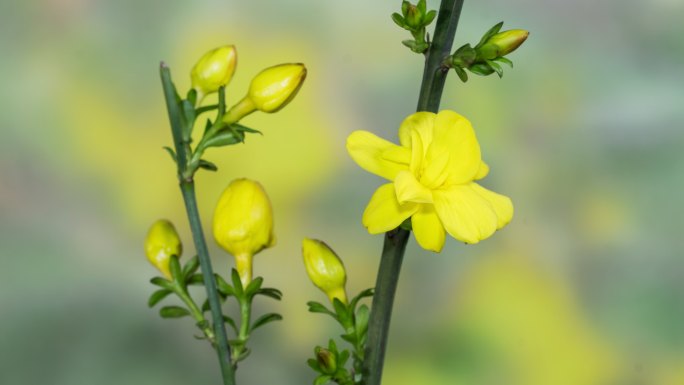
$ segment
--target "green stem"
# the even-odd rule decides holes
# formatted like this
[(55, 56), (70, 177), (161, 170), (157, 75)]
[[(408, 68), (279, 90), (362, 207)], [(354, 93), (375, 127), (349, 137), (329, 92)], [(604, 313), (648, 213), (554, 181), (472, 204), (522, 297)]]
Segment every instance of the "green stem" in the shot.
[(214, 275), (201, 225), (196, 201), (195, 190), (193, 181), (182, 181), (180, 185), (186, 208), (188, 217), (194, 240), (195, 245), (199, 258), (205, 286), (211, 311), (214, 330), (216, 337), (218, 355), (222, 373), (224, 385), (235, 385), (235, 379), (224, 321)]
[(216, 344), (216, 340), (215, 335), (213, 331), (209, 326), (199, 326), (202, 325), (206, 325), (208, 324), (201, 310), (190, 296), (186, 290), (178, 286), (175, 292), (183, 302), (187, 305), (193, 316), (197, 322), (197, 324), (214, 347)]
[(442, 64), (445, 58), (450, 54), (463, 3), (463, 0), (442, 0), (440, 7), (435, 29), (434, 38), (428, 51), (426, 57), (423, 78), (417, 107), (417, 111), (424, 111), (437, 112), (439, 107), (445, 82), (449, 69)]
[[(385, 234), (384, 244), (378, 272), (369, 323), (368, 335), (363, 372), (362, 385), (380, 385), (381, 381), (393, 303), (406, 246), (410, 233), (407, 229), (398, 228)], [(442, 66), (443, 59), (450, 53), (464, 0), (442, 0), (435, 29), (434, 38), (426, 55), (423, 77), (416, 111), (424, 111), (437, 112), (439, 107), (448, 69)]]
[(217, 342), (216, 347), (224, 385), (235, 385), (235, 378), (234, 371), (232, 366), (226, 331), (212, 267), (202, 229), (198, 211), (192, 174), (186, 175), (187, 171), (188, 151), (182, 138), (182, 116), (180, 112), (175, 87), (172, 82), (169, 68), (162, 62), (160, 69), (160, 73), (177, 156), (178, 175), (180, 180), (180, 185), (196, 249), (199, 259), (211, 312)]
[(249, 339), (249, 330), (251, 319), (251, 302), (252, 298), (240, 298), (239, 301), (241, 316), (241, 321), (239, 333), (237, 339), (240, 343), (235, 347), (234, 354), (234, 363), (236, 367), (237, 362), (245, 358), (246, 346)]

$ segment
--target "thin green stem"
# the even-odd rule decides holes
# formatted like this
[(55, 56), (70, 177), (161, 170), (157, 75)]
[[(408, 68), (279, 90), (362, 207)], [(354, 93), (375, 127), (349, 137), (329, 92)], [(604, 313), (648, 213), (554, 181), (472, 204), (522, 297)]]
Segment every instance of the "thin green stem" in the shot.
[(176, 293), (179, 297), (188, 307), (193, 316), (197, 322), (198, 327), (202, 330), (206, 337), (211, 343), (214, 347), (216, 343), (215, 335), (212, 329), (208, 325), (202, 311), (200, 309), (185, 289), (179, 287), (176, 289)]
[(194, 184), (192, 177), (193, 173), (187, 176), (189, 152), (182, 138), (183, 122), (178, 103), (178, 97), (172, 81), (169, 68), (162, 62), (160, 73), (176, 151), (177, 158), (178, 174), (181, 189), (197, 253), (199, 257), (200, 264), (211, 312), (216, 340), (216, 348), (221, 370), (224, 385), (235, 385), (235, 374), (231, 363), (231, 359), (222, 311), (211, 263), (202, 229), (196, 200)]
[(223, 378), (224, 385), (235, 385), (235, 378), (230, 353), (224, 321), (214, 275), (210, 260), (206, 243), (199, 218), (199, 214), (196, 201), (194, 182), (190, 181), (184, 181), (180, 184), (190, 224), (197, 253), (199, 257), (203, 278), (211, 311), (213, 324), (217, 342), (216, 345)]
[[(381, 385), (385, 354), (394, 299), (404, 254), (410, 231), (400, 228), (385, 233), (384, 245), (378, 272), (369, 323), (368, 336), (363, 371), (362, 385)], [(435, 29), (434, 38), (426, 55), (424, 72), (416, 111), (424, 111), (437, 112), (439, 107), (448, 69), (442, 66), (443, 59), (450, 53), (464, 0), (442, 0), (440, 7)]]

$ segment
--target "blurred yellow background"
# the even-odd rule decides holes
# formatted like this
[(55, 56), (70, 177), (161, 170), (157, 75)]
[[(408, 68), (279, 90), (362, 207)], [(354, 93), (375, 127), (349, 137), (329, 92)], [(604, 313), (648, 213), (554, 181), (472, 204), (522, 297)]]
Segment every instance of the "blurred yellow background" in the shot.
[[(227, 97), (231, 104), (241, 98), (252, 76), (264, 67), (283, 62), (305, 62), (310, 73), (298, 97), (276, 115), (254, 114), (243, 122), (264, 132), (264, 136), (249, 136), (246, 145), (209, 150), (207, 158), (219, 164), (219, 173), (202, 172), (196, 180), (205, 229), (220, 192), (233, 177), (248, 177), (262, 182), (274, 204), (278, 245), (257, 256), (254, 273), (286, 293), (282, 303), (258, 302), (257, 311), (278, 310), (286, 319), (263, 329), (252, 338), (253, 353), (238, 371), (239, 384), (310, 384), (314, 376), (305, 363), (314, 346), (341, 332), (327, 317), (306, 313), (306, 300), (326, 300), (307, 279), (299, 251), (303, 236), (324, 239), (346, 262), (351, 293), (373, 285), (382, 237), (368, 235), (360, 224), (361, 213), (380, 179), (359, 169), (347, 155), (343, 144), (348, 133), (361, 128), (392, 139), (401, 120), (415, 110), (423, 60), (399, 43), (409, 36), (389, 19), (401, 1), (169, 1), (39, 0), (0, 3), (0, 130), (0, 384), (71, 384), (218, 384), (217, 360), (207, 344), (191, 338), (196, 329), (188, 319), (165, 321), (145, 306), (155, 271), (143, 257), (142, 243), (148, 226), (160, 216), (175, 221), (190, 256), (193, 247), (171, 161), (161, 147), (172, 144), (158, 74), (159, 60), (169, 63), (179, 90), (188, 90), (190, 68), (204, 51), (224, 43), (238, 46), (238, 68)], [(451, 73), (441, 106), (461, 112), (473, 122), (491, 172), (482, 185), (512, 197), (517, 212), (512, 223), (483, 244), (468, 247), (450, 239), (441, 255), (424, 252), (410, 242), (399, 287), (386, 364), (385, 384), (524, 385), (684, 385), (684, 204), (680, 203), (684, 184), (684, 73), (684, 2), (676, 0), (489, 1), (465, 2), (455, 46), (477, 41), (483, 32), (502, 19), (505, 27), (531, 30), (529, 41), (511, 56), (516, 68), (506, 69), (503, 79), (474, 77), (464, 85)], [(216, 269), (226, 274), (233, 261), (210, 240)]]

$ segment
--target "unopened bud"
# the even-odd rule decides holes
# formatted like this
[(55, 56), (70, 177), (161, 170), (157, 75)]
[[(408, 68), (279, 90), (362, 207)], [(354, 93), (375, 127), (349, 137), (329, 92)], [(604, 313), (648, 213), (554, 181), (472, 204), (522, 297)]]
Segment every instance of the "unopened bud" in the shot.
[(200, 97), (216, 92), (219, 88), (228, 84), (232, 78), (234, 73), (237, 61), (237, 54), (234, 46), (230, 45), (216, 48), (205, 53), (194, 66), (191, 72), (191, 77), (192, 87), (197, 90)]
[(256, 110), (268, 113), (277, 112), (288, 104), (297, 94), (306, 77), (307, 73), (306, 67), (300, 63), (291, 63), (289, 64), (282, 64), (267, 68), (260, 72), (252, 81), (247, 95), (227, 112), (223, 120), (227, 124), (231, 124), (237, 122), (243, 117)]
[(214, 214), (213, 231), (216, 242), (224, 249), (236, 258), (236, 269), (240, 276), (242, 282), (245, 286), (252, 280), (252, 264), (253, 256), (262, 250), (271, 247), (275, 244), (275, 237), (273, 231), (273, 216), (271, 203), (262, 186), (257, 182), (246, 179), (237, 179), (232, 181), (222, 194), (217, 204)]
[(346, 304), (347, 300), (345, 289), (346, 279), (346, 272), (342, 261), (328, 245), (321, 241), (312, 239), (304, 238), (302, 246), (302, 250), (304, 262), (308, 275), (312, 282), (328, 296), (331, 302), (336, 298)]
[(529, 35), (529, 31), (517, 29), (497, 33), (488, 39), (487, 42), (478, 49), (478, 58), (486, 60), (491, 60), (505, 56), (517, 49), (526, 40)]
[(182, 244), (174, 226), (170, 221), (161, 219), (153, 223), (148, 232), (145, 242), (145, 252), (147, 257), (151, 264), (157, 268), (167, 279), (172, 280), (172, 275), (170, 269), (170, 259), (172, 255), (180, 257), (182, 250)]
[(337, 370), (337, 359), (334, 353), (327, 349), (323, 348), (319, 346), (315, 350), (316, 359), (323, 373), (328, 374), (334, 374)]

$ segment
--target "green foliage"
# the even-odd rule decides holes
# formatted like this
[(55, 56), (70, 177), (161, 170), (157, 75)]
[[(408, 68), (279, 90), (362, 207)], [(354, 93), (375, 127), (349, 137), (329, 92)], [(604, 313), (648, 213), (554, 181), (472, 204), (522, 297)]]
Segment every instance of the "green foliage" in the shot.
[(426, 32), (426, 27), (432, 23), (438, 13), (434, 10), (427, 11), (426, 0), (419, 0), (416, 6), (407, 1), (402, 1), (401, 14), (397, 13), (393, 13), (391, 17), (395, 24), (411, 33), (414, 39), (403, 40), (402, 43), (412, 51), (416, 53), (422, 54), (426, 52), (430, 45), (429, 40), (429, 36)]
[[(363, 298), (373, 297), (374, 289), (370, 288), (359, 292), (347, 305), (335, 297), (332, 302), (332, 310), (317, 301), (311, 301), (307, 303), (309, 312), (328, 315), (341, 325), (344, 331), (339, 337), (351, 345), (352, 350), (344, 349), (340, 351), (332, 338), (329, 342), (327, 350), (317, 345), (314, 351), (316, 359), (308, 359), (307, 364), (319, 374), (314, 381), (315, 384), (323, 384), (334, 381), (340, 384), (347, 384), (352, 385), (360, 383), (366, 343), (370, 310), (366, 304), (358, 305)], [(353, 360), (351, 371), (344, 367), (351, 356)]]

